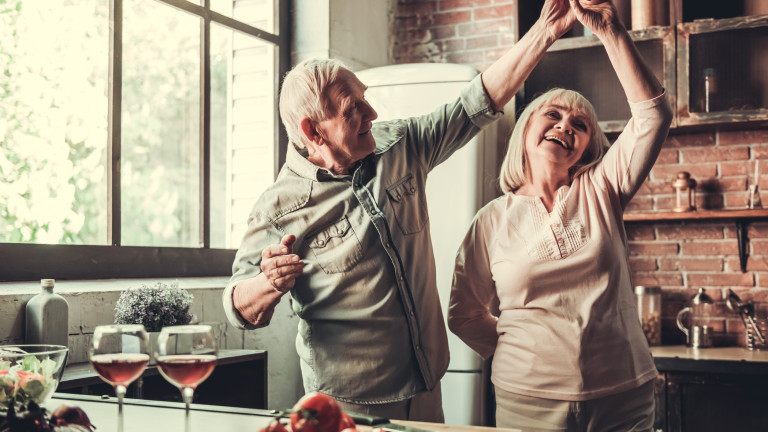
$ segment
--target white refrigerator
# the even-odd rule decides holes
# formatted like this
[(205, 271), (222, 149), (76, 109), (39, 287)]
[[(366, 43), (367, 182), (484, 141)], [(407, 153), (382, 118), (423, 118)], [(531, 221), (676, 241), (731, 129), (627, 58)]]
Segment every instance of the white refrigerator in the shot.
[[(504, 149), (499, 137), (498, 126), (494, 124), (484, 130), (468, 144), (431, 172), (428, 177), (426, 191), (430, 217), (430, 226), (436, 263), (437, 284), (444, 315), (446, 317), (456, 252), (476, 212), (486, 203), (498, 195), (496, 186), (498, 175), (499, 155)], [(369, 87), (365, 96), (379, 115), (377, 121), (381, 121), (427, 114), (443, 104), (459, 98), (460, 92), (478, 73), (476, 69), (464, 65), (437, 63), (422, 63), (379, 67), (356, 72), (360, 80)], [(488, 402), (490, 365), (449, 331), (449, 346), (451, 359), (448, 372), (442, 380), (443, 406), (446, 424), (488, 426), (490, 420)]]

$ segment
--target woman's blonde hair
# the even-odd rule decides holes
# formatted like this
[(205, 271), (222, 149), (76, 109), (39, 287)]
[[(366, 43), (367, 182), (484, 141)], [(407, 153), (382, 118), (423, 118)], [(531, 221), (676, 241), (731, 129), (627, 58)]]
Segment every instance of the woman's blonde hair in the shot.
[(333, 114), (335, 107), (328, 107), (329, 101), (325, 94), (329, 85), (335, 82), (341, 69), (348, 69), (341, 61), (334, 59), (309, 59), (299, 63), (290, 71), (286, 75), (283, 82), (279, 100), (279, 109), (283, 124), (290, 142), (300, 149), (305, 147), (304, 137), (301, 128), (301, 121), (305, 116), (314, 121), (323, 121)]
[(518, 118), (508, 143), (508, 149), (501, 167), (500, 180), (500, 188), (505, 194), (514, 191), (526, 182), (526, 168), (525, 139), (531, 115), (545, 104), (555, 104), (569, 107), (587, 117), (588, 126), (592, 132), (588, 146), (580, 160), (569, 169), (569, 174), (572, 179), (586, 171), (601, 160), (610, 143), (600, 128), (593, 105), (582, 95), (576, 91), (558, 88), (554, 88), (537, 97), (529, 103)]

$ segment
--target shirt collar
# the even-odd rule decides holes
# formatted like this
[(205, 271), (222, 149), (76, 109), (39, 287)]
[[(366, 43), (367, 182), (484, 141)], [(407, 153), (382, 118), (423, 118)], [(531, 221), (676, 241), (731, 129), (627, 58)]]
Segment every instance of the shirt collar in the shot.
[[(348, 179), (352, 177), (348, 174), (336, 175), (324, 168), (318, 166), (307, 160), (308, 152), (304, 149), (299, 150), (291, 143), (289, 143), (286, 155), (286, 163), (287, 167), (302, 177), (313, 180), (318, 181), (338, 179)], [(358, 167), (361, 162), (357, 162), (353, 171)], [(371, 158), (370, 154), (366, 159)]]

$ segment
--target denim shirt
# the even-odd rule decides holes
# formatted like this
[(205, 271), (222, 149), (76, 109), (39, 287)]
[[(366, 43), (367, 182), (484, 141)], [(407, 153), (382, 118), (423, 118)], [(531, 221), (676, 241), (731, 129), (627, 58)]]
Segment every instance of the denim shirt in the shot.
[(311, 163), (291, 145), (277, 180), (260, 198), (251, 212), (248, 228), (233, 265), (233, 275), (223, 295), (225, 309), (232, 324), (240, 328), (256, 328), (243, 320), (234, 308), (232, 298), (233, 287), (240, 281), (260, 275), (261, 251), (290, 233), (296, 236), (293, 250), (306, 264), (290, 293), (293, 309), (300, 319), (296, 345), (306, 391), (319, 391), (349, 403), (376, 404), (405, 400), (422, 391), (434, 389), (447, 369), (449, 358), (446, 330), (438, 296), (425, 191), (427, 173), (472, 139), (483, 127), (501, 117), (492, 109), (479, 75), (462, 92), (458, 99), (425, 116), (375, 123), (372, 130), (376, 143), (375, 151), (355, 165), (350, 175), (336, 175)]

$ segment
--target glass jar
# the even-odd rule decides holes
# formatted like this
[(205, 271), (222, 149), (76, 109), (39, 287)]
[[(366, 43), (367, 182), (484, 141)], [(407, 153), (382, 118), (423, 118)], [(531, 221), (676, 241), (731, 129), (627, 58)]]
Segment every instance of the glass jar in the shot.
[(650, 346), (657, 346), (661, 345), (661, 288), (657, 286), (636, 286), (634, 290), (636, 295), (638, 312), (640, 321), (647, 340)]

